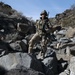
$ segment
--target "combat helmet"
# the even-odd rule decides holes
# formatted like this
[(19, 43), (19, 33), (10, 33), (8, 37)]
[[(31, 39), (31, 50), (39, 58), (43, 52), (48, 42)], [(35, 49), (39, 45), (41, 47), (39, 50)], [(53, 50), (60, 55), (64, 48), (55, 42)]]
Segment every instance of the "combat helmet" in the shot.
[(43, 10), (40, 15), (46, 14), (44, 15), (48, 16), (47, 11), (45, 10)]

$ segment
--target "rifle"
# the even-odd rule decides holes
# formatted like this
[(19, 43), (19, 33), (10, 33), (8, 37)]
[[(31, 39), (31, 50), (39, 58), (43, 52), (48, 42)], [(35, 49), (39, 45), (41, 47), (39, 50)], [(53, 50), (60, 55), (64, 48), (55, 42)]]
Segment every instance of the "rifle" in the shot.
[(49, 12), (47, 13), (48, 15), (49, 18)]

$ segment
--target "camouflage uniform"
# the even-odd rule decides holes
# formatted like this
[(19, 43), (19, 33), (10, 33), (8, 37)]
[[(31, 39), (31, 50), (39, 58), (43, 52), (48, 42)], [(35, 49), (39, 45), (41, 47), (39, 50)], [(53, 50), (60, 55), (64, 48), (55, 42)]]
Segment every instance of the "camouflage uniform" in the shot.
[[(29, 52), (27, 53), (32, 53), (32, 51), (33, 47), (36, 42), (40, 41), (40, 38), (42, 40), (41, 43), (42, 49), (44, 49), (43, 52), (45, 53), (47, 46), (47, 44), (50, 39), (50, 33), (52, 26), (48, 18), (47, 17), (43, 20), (41, 19), (36, 22), (36, 32), (29, 42)], [(45, 13), (46, 15), (48, 14), (46, 13)], [(42, 15), (42, 14), (41, 13), (41, 15)]]

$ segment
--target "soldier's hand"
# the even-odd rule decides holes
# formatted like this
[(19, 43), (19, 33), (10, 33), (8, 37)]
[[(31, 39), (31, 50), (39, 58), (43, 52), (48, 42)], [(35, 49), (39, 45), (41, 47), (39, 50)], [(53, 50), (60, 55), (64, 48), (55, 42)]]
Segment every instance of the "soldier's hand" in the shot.
[(49, 29), (45, 29), (48, 34), (50, 31)]

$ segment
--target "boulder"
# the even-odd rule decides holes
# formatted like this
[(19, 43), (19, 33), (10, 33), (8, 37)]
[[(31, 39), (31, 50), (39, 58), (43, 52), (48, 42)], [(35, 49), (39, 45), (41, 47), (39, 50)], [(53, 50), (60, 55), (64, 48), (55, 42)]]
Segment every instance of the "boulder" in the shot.
[(16, 66), (20, 66), (19, 65), (23, 66), (27, 68), (31, 68), (37, 71), (43, 72), (42, 63), (38, 60), (34, 57), (36, 56), (31, 55), (26, 54), (28, 53), (23, 53), (17, 52), (19, 53), (9, 53), (9, 54), (4, 56), (0, 58), (0, 65), (6, 69), (9, 70), (16, 68)]
[(42, 62), (44, 63), (45, 67), (44, 67), (46, 75), (54, 75), (58, 73), (57, 68), (57, 60), (56, 59), (52, 57), (47, 57), (49, 58), (45, 58)]
[(15, 41), (9, 44), (10, 46), (13, 50), (14, 51), (22, 51), (22, 49), (20, 45), (20, 42), (22, 41)]
[(54, 75), (58, 73), (57, 68), (57, 60), (55, 52), (51, 51), (48, 51), (46, 55), (45, 54), (45, 59), (42, 61), (45, 66), (44, 68), (45, 70), (46, 75)]
[(74, 37), (75, 35), (75, 28), (69, 27), (66, 33), (66, 37), (69, 38)]
[(10, 46), (13, 50), (14, 51), (27, 52), (28, 46), (27, 40), (23, 39), (24, 40), (20, 40), (12, 42), (9, 44)]
[[(26, 33), (28, 32), (31, 27), (32, 26), (30, 26), (27, 24), (21, 23), (17, 23), (17, 30), (20, 31), (25, 34)], [(31, 30), (31, 32), (32, 32), (32, 31)]]
[(45, 75), (43, 73), (30, 69), (28, 69), (24, 67), (20, 67), (20, 68), (13, 69), (7, 72), (5, 75)]
[(69, 68), (70, 70), (70, 75), (75, 75), (75, 57), (72, 57), (70, 60)]
[(61, 30), (56, 34), (59, 35), (65, 35), (66, 34), (66, 30)]

